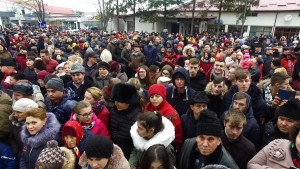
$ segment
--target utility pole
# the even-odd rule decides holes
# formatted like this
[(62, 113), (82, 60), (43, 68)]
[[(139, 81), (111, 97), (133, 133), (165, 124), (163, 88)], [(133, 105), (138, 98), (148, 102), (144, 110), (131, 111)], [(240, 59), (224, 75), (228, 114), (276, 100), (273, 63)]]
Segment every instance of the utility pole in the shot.
[(220, 0), (219, 11), (218, 21), (217, 26), (217, 38), (219, 36), (220, 26), (221, 14), (223, 2), (223, 0)]
[(247, 10), (248, 4), (248, 0), (245, 0), (244, 13), (243, 12), (242, 26), (240, 34), (240, 36), (243, 36), (244, 26), (244, 22), (245, 24)]
[(191, 30), (191, 35), (193, 35), (194, 29), (194, 17), (195, 13), (194, 15), (195, 11), (196, 0), (193, 0), (193, 4), (192, 15)]

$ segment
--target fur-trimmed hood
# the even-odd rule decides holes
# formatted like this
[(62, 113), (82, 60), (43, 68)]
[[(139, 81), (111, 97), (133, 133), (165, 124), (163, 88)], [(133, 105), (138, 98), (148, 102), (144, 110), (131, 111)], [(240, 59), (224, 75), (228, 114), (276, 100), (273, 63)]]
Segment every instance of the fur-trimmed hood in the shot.
[(150, 147), (153, 145), (158, 144), (162, 144), (166, 147), (170, 145), (175, 138), (175, 129), (171, 121), (164, 117), (162, 117), (162, 121), (164, 128), (164, 129), (156, 134), (149, 140), (147, 140), (139, 136), (136, 130), (137, 130), (137, 121), (131, 128), (130, 133), (133, 140), (133, 143), (136, 149), (141, 151), (145, 151)]
[[(113, 147), (113, 152), (111, 157), (108, 162), (107, 169), (130, 169), (130, 167), (129, 163), (125, 157), (120, 147), (114, 144)], [(87, 168), (88, 164), (88, 160), (85, 151), (81, 156), (78, 163), (83, 169)]]
[(29, 145), (33, 148), (36, 148), (46, 144), (47, 142), (48, 141), (52, 139), (56, 139), (57, 136), (60, 131), (61, 124), (60, 126), (60, 124), (53, 113), (47, 113), (47, 119), (46, 124), (36, 135), (32, 136), (27, 130), (25, 125), (22, 127), (21, 136), (22, 141), (24, 145)]
[(69, 149), (65, 147), (60, 147), (60, 148), (65, 154), (65, 159), (63, 164), (62, 169), (75, 169), (76, 157), (74, 153)]
[(194, 57), (195, 57), (195, 51), (193, 47), (188, 45), (184, 47), (183, 51), (183, 55), (186, 57), (188, 57), (187, 52), (188, 49), (192, 51), (191, 56)]
[[(212, 91), (213, 82), (210, 82), (206, 85), (205, 90), (205, 91), (207, 95), (211, 95)], [(223, 97), (228, 90), (227, 84), (226, 86), (224, 83), (224, 88), (222, 93), (221, 94), (222, 99)]]

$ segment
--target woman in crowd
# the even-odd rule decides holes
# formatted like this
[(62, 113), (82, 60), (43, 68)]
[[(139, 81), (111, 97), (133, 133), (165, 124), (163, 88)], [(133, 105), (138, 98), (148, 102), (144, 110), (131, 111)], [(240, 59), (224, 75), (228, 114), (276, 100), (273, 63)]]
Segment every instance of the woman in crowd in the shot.
[(105, 105), (105, 101), (103, 97), (103, 93), (99, 88), (95, 87), (91, 87), (87, 89), (84, 96), (84, 101), (85, 101), (89, 102), (92, 106), (92, 109), (95, 114), (97, 117), (99, 119), (104, 123), (107, 128), (109, 128), (109, 123), (110, 115), (108, 110)]
[(272, 168), (276, 169), (283, 168), (300, 168), (300, 160), (299, 156), (300, 150), (299, 144), (300, 146), (300, 123), (297, 123), (290, 133), (290, 140), (281, 139), (277, 139), (271, 142), (256, 154), (248, 163), (247, 168), (250, 169), (261, 169)]
[(128, 159), (132, 150), (134, 148), (132, 140), (130, 136), (130, 129), (132, 125), (136, 122), (137, 117), (142, 111), (140, 104), (140, 98), (135, 87), (131, 85), (127, 84), (118, 83), (113, 87), (112, 92), (112, 99), (116, 105), (110, 110), (110, 124), (109, 128), (112, 141), (120, 147), (124, 153), (125, 157)]
[(145, 151), (140, 163), (140, 168), (143, 169), (164, 168), (162, 169), (172, 169), (176, 168), (172, 164), (170, 158), (168, 155), (168, 153), (164, 145), (160, 144), (156, 144), (151, 146)]
[(163, 66), (160, 72), (160, 76), (162, 76), (167, 77), (171, 79), (173, 73), (173, 69), (170, 65), (166, 64), (168, 65)]
[(148, 92), (147, 90), (142, 88), (139, 79), (135, 78), (130, 78), (127, 83), (135, 87), (139, 95), (143, 97), (144, 100), (148, 102), (149, 101), (149, 97)]
[(85, 148), (85, 154), (81, 156), (79, 163), (83, 168), (94, 169), (130, 169), (129, 163), (128, 162), (119, 146), (115, 145), (110, 139), (100, 135), (96, 135), (98, 136), (91, 136), (87, 141)]
[(149, 88), (152, 84), (150, 77), (150, 72), (149, 68), (145, 65), (143, 65), (137, 69), (137, 77), (140, 81), (142, 88), (148, 90)]
[(74, 114), (72, 114), (70, 120), (73, 121), (78, 121), (82, 126), (84, 130), (89, 131), (96, 135), (100, 134), (106, 136), (106, 137), (110, 137), (109, 133), (106, 127), (103, 122), (99, 119), (97, 117), (93, 111), (92, 109), (92, 105), (88, 102), (83, 100), (84, 101), (80, 101), (74, 105)]
[(21, 138), (23, 145), (23, 149), (20, 161), (20, 169), (34, 169), (36, 161), (40, 153), (46, 146), (47, 141), (54, 140), (52, 139), (59, 140), (60, 124), (53, 113), (46, 113), (45, 109), (39, 108), (34, 108), (26, 111), (26, 122), (22, 129), (21, 134)]
[(131, 127), (130, 133), (135, 147), (130, 156), (129, 161), (131, 168), (141, 168), (139, 166), (143, 153), (151, 146), (157, 144), (163, 144), (166, 148), (169, 156), (171, 160), (172, 165), (176, 165), (174, 153), (175, 152), (173, 147), (171, 144), (175, 137), (174, 127), (172, 123), (166, 118), (162, 116), (160, 112), (155, 111), (153, 112), (147, 112), (140, 114), (138, 118), (136, 123)]
[(174, 142), (176, 146), (176, 149), (179, 150), (181, 145), (183, 142), (183, 131), (180, 117), (176, 110), (166, 101), (166, 90), (164, 86), (159, 84), (153, 84), (149, 89), (150, 102), (146, 105), (145, 110), (148, 111), (157, 111), (161, 112), (162, 115), (171, 121), (175, 128), (175, 138)]

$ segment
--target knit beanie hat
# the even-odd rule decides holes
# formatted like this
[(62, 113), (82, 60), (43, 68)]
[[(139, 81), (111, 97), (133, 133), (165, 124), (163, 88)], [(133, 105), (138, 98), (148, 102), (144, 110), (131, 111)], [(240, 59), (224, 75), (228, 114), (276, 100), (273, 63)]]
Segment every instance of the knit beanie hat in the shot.
[(53, 78), (49, 80), (46, 84), (46, 88), (48, 89), (52, 89), (63, 92), (64, 90), (64, 84), (62, 79), (58, 78)]
[(154, 94), (157, 94), (163, 97), (164, 100), (166, 96), (166, 90), (164, 86), (160, 84), (154, 84), (152, 85), (151, 85), (148, 91), (149, 95), (150, 96)]
[(34, 101), (30, 99), (26, 98), (22, 98), (18, 100), (17, 100), (13, 105), (12, 107), (14, 111), (22, 112), (26, 112), (28, 110), (32, 108), (38, 108), (38, 104)]
[(109, 71), (110, 69), (110, 64), (109, 64), (105, 62), (101, 62), (99, 63), (98, 64), (98, 68), (104, 68)]
[(39, 79), (44, 80), (46, 76), (50, 74), (50, 73), (44, 70), (37, 73), (37, 79)]
[(245, 50), (244, 59), (249, 59), (250, 57), (250, 55), (248, 51), (246, 51)]
[(278, 109), (278, 116), (282, 116), (285, 117), (298, 121), (300, 120), (300, 115), (299, 111), (300, 107), (300, 101), (299, 99), (295, 99), (293, 98), (288, 101), (282, 106)]
[(87, 141), (85, 147), (85, 151), (88, 158), (92, 157), (99, 158), (109, 158), (112, 156), (113, 148), (113, 142), (108, 138), (104, 136), (100, 135), (92, 135), (94, 136), (90, 136)]
[(207, 92), (201, 91), (197, 91), (193, 97), (192, 100), (192, 104), (199, 103), (207, 103), (205, 104), (209, 103), (209, 99), (206, 93)]
[(29, 60), (35, 61), (35, 57), (31, 55), (30, 55), (25, 58)]
[(72, 66), (71, 71), (70, 69), (70, 73), (85, 73), (85, 68), (83, 67), (84, 66), (79, 63), (74, 63)]
[(66, 155), (58, 146), (58, 145), (57, 141), (53, 140), (51, 140), (47, 142), (47, 147), (44, 149), (43, 149), (38, 158), (35, 167), (36, 165), (36, 168), (42, 167), (44, 169), (58, 169), (62, 168)]
[(216, 114), (212, 111), (208, 110), (204, 110), (201, 112), (201, 116), (198, 123), (197, 124), (197, 136), (202, 135), (207, 135), (212, 136), (221, 137), (221, 132), (222, 128)]
[(109, 62), (111, 72), (119, 72), (120, 66), (118, 62), (113, 60)]
[(32, 85), (29, 81), (25, 80), (21, 80), (17, 82), (13, 87), (13, 92), (17, 92), (22, 94), (26, 96), (31, 96), (33, 93), (33, 89)]

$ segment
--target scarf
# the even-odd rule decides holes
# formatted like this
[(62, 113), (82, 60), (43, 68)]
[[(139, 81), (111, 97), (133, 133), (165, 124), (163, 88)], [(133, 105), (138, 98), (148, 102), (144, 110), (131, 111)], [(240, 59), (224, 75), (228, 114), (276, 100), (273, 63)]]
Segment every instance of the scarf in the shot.
[(94, 113), (95, 111), (96, 116), (98, 116), (100, 114), (103, 109), (105, 105), (105, 101), (104, 100), (100, 100), (96, 102), (92, 105), (92, 109)]
[(289, 76), (293, 76), (294, 65), (291, 60), (288, 60), (288, 67), (287, 71)]
[(291, 146), (291, 153), (293, 164), (296, 166), (294, 167), (300, 168), (300, 155), (295, 145), (295, 143), (292, 143)]

